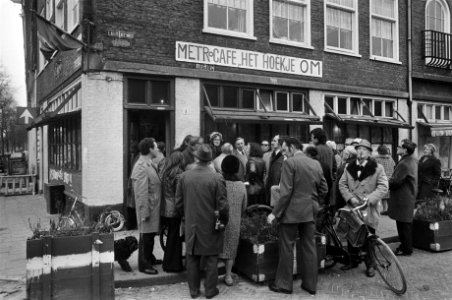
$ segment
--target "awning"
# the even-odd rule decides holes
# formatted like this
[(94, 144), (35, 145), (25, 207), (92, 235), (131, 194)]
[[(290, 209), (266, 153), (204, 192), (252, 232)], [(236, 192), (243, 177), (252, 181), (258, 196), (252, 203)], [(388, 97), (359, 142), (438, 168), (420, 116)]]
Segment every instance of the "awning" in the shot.
[(452, 136), (452, 123), (429, 123), (422, 121), (418, 121), (417, 124), (426, 127), (430, 129), (431, 135), (433, 137), (448, 136)]
[(213, 108), (208, 107), (210, 106), (204, 106), (206, 113), (211, 117), (214, 122), (223, 121), (231, 121), (241, 123), (293, 123), (316, 124), (321, 124), (320, 117), (316, 116), (309, 115), (304, 113), (282, 112), (246, 111), (239, 111), (235, 109)]
[(387, 126), (397, 128), (402, 128), (411, 129), (414, 128), (407, 123), (408, 122), (403, 121), (393, 118), (384, 118), (368, 116), (359, 115), (340, 115), (340, 117), (336, 114), (330, 112), (325, 114), (325, 117), (341, 122), (349, 124), (374, 125), (383, 126)]

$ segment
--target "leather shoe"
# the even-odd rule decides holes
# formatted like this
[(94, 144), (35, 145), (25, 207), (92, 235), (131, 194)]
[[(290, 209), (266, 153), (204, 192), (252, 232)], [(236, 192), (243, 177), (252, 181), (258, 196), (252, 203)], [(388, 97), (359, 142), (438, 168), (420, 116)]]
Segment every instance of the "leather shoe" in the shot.
[(152, 267), (147, 267), (143, 269), (139, 269), (140, 272), (151, 275), (155, 275), (158, 274), (158, 271), (154, 268), (151, 266)]
[(292, 294), (292, 290), (288, 290), (286, 289), (280, 288), (273, 282), (272, 281), (269, 285), (269, 289), (272, 291), (277, 293)]
[(212, 295), (207, 295), (206, 293), (206, 298), (209, 299), (213, 298), (219, 294), (219, 290), (217, 287)]
[(375, 271), (373, 267), (368, 267), (370, 268), (367, 268), (366, 272), (366, 276), (369, 277), (374, 277), (375, 275)]
[(303, 286), (302, 284), (301, 287), (301, 288), (307, 292), (312, 295), (315, 295), (316, 293), (316, 291), (308, 289), (304, 287)]
[(191, 291), (190, 290), (190, 295), (192, 299), (195, 299), (199, 297), (200, 295), (200, 290), (198, 290), (193, 292)]
[(351, 270), (349, 269), (357, 268), (359, 264), (356, 262), (351, 262), (350, 264), (342, 266), (340, 269), (344, 271)]

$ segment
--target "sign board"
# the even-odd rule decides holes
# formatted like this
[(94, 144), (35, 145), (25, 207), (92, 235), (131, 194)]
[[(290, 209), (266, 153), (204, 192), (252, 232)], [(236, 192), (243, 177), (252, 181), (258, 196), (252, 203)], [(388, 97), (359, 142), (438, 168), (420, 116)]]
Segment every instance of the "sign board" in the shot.
[(175, 60), (179, 61), (204, 64), (265, 71), (315, 77), (322, 77), (322, 61), (313, 60), (276, 54), (272, 54), (232, 48), (228, 48), (215, 46), (177, 41), (175, 47)]
[(16, 107), (17, 117), (17, 124), (22, 125), (27, 125), (31, 124), (31, 121), (35, 119), (37, 114), (36, 112), (36, 108), (32, 107)]

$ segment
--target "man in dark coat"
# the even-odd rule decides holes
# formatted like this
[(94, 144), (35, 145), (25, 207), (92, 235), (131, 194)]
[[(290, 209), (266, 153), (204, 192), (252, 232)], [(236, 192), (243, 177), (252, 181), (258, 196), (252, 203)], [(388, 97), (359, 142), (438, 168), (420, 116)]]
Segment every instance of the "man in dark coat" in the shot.
[(284, 161), (284, 157), (281, 147), (283, 143), (284, 139), (280, 138), (277, 134), (272, 141), (272, 146), (274, 149), (271, 155), (270, 160), (267, 179), (266, 186), (266, 196), (267, 200), (266, 201), (267, 205), (270, 205), (271, 201), (271, 187), (275, 185), (280, 185), (281, 171), (282, 165)]
[(318, 211), (319, 203), (327, 193), (328, 189), (320, 163), (306, 156), (301, 150), (301, 142), (294, 138), (288, 138), (283, 145), (286, 154), (288, 158), (283, 164), (280, 185), (280, 197), (272, 212), (267, 218), (267, 222), (271, 224), (275, 218), (279, 221), (278, 231), (279, 237), (279, 258), (275, 281), (269, 285), (270, 290), (281, 293), (291, 294), (293, 287), (293, 250), (298, 231), (301, 242), (301, 273), (302, 281), (301, 288), (312, 294), (316, 294), (318, 270), (316, 246), (314, 237), (315, 231), (315, 216)]
[(389, 181), (390, 198), (388, 204), (388, 216), (396, 221), (397, 229), (401, 244), (395, 251), (395, 255), (403, 255), (407, 256), (411, 255), (413, 250), (412, 239), (412, 229), (413, 215), (417, 192), (418, 168), (418, 160), (412, 156), (417, 145), (405, 138), (397, 149), (397, 154), (403, 156), (396, 166), (393, 174)]
[(216, 215), (218, 211), (219, 219), (223, 224), (227, 224), (229, 217), (229, 206), (227, 200), (226, 185), (221, 175), (212, 171), (208, 166), (212, 159), (212, 152), (210, 146), (206, 144), (201, 144), (194, 154), (196, 163), (194, 168), (182, 174), (178, 183), (176, 193), (176, 210), (180, 215), (185, 217), (185, 233), (187, 268), (188, 283), (191, 297), (196, 299), (200, 293), (200, 261), (203, 256), (206, 263), (205, 294), (208, 299), (215, 297), (219, 292), (217, 287), (218, 279), (218, 273), (217, 269), (218, 255), (223, 249), (223, 232), (215, 231)]

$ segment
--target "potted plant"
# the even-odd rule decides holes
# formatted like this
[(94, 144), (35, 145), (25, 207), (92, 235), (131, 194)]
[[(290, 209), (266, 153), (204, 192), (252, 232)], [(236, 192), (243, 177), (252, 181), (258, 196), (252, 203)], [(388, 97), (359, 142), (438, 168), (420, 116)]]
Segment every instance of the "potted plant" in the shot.
[(101, 225), (61, 227), (59, 222), (50, 221), (50, 229), (45, 230), (38, 224), (34, 226), (30, 225), (33, 232), (32, 237), (27, 240), (26, 249), (27, 264), (26, 269), (27, 299), (114, 299), (114, 236), (109, 228)]
[(420, 249), (435, 251), (435, 252), (452, 249), (452, 199), (443, 196), (439, 196), (435, 198), (426, 200), (420, 204), (416, 211), (413, 222), (413, 246)]
[[(278, 235), (276, 227), (267, 223), (267, 216), (271, 209), (261, 205), (255, 207), (258, 209), (248, 208), (248, 212), (242, 219), (240, 236), (240, 240), (234, 265), (235, 270), (251, 279), (255, 282), (261, 282), (273, 280), (275, 277), (279, 257), (278, 252)], [(317, 253), (319, 264), (319, 268), (323, 268), (326, 248), (326, 240), (323, 234), (316, 234), (317, 249)], [(301, 267), (301, 260), (296, 258), (301, 257), (300, 245), (297, 239), (294, 254), (294, 268), (293, 275), (298, 274)]]

